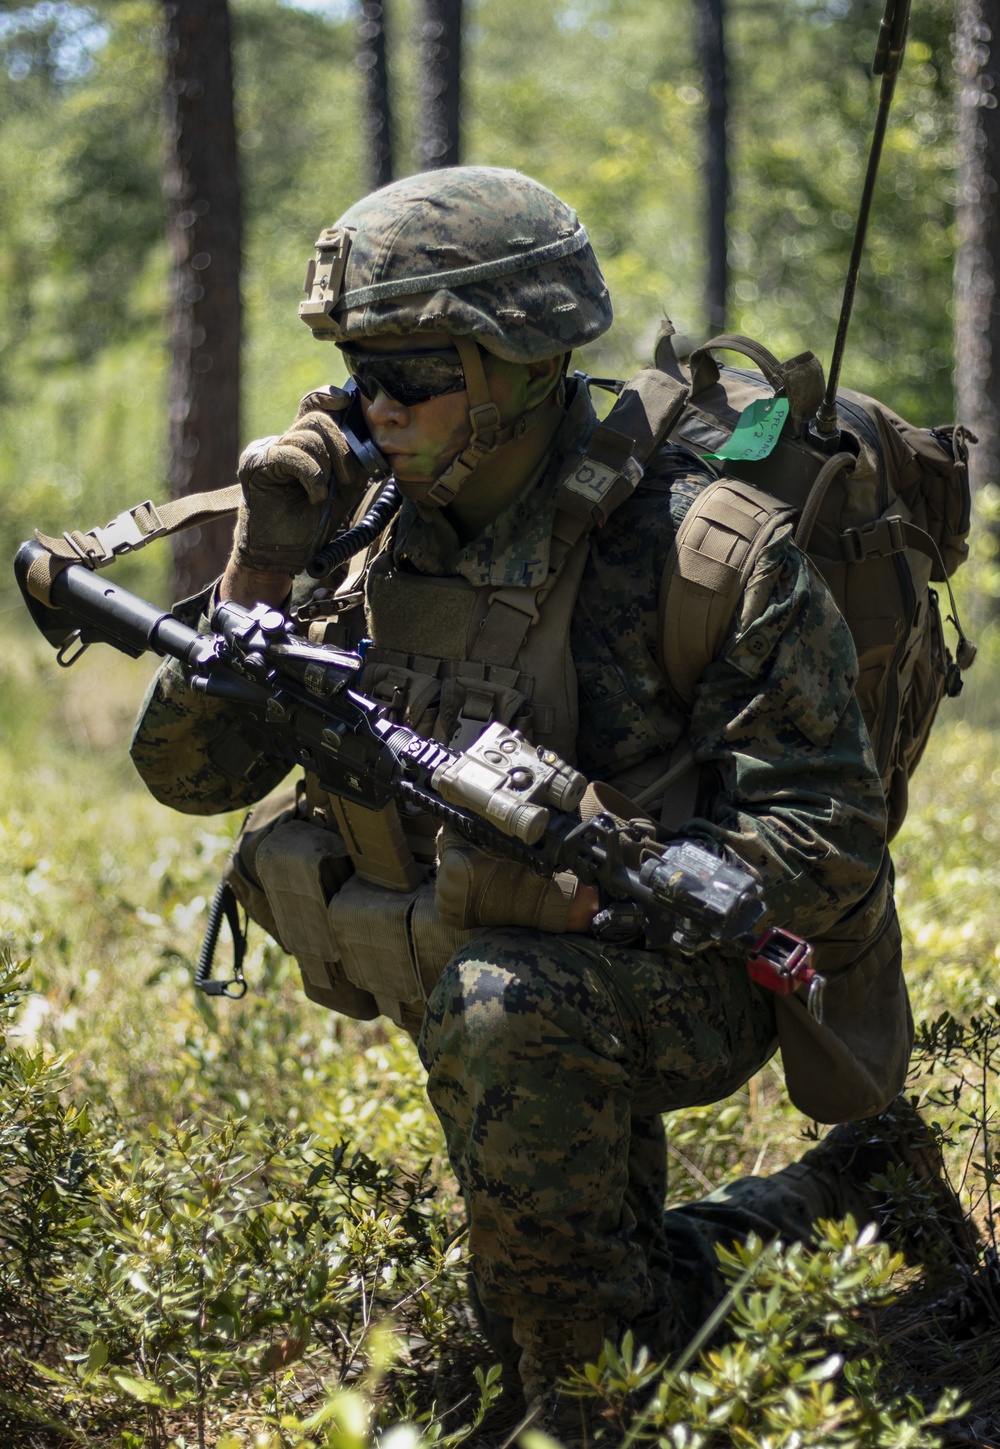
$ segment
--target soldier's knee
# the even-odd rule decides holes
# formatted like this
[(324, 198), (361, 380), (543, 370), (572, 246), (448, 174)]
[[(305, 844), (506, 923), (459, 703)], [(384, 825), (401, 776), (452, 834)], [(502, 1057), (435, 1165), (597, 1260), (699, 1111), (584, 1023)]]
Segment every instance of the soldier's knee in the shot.
[(570, 939), (511, 928), (477, 936), (451, 958), (429, 998), (418, 1049), (429, 1071), (446, 1056), (474, 1071), (476, 1062), (500, 1057), (523, 1064), (539, 1053), (550, 1058), (555, 1040), (604, 1051), (608, 1029), (618, 1029), (618, 1017), (607, 994), (587, 970), (588, 959)]
[(485, 960), (483, 951), (475, 952), (463, 948), (449, 960), (428, 999), (417, 1050), (429, 1071), (445, 1052), (457, 1052), (467, 1064), (472, 1059), (477, 1043), (505, 1034), (508, 1011), (507, 992), (509, 973), (491, 959)]

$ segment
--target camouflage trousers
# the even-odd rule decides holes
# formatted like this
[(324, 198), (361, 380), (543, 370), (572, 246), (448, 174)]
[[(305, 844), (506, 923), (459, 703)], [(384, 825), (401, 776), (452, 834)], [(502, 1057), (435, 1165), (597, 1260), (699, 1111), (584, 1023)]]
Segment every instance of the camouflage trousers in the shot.
[(684, 1344), (724, 1293), (713, 1244), (743, 1239), (752, 1230), (766, 1239), (804, 1240), (816, 1218), (843, 1214), (837, 1183), (799, 1163), (769, 1178), (747, 1178), (692, 1204), (664, 1212), (668, 1163), (661, 1113), (723, 1099), (746, 1081), (775, 1050), (774, 1007), (738, 962), (703, 955), (685, 963), (657, 953), (604, 945), (582, 936), (554, 936), (508, 927), (483, 933), (451, 959), (430, 998), (417, 1048), (428, 1073), (428, 1094), (444, 1129), (450, 1158), (467, 1205), (476, 1305), (498, 1349), (521, 1320), (601, 1323), (608, 1335), (629, 1326), (652, 1351), (665, 1354)]

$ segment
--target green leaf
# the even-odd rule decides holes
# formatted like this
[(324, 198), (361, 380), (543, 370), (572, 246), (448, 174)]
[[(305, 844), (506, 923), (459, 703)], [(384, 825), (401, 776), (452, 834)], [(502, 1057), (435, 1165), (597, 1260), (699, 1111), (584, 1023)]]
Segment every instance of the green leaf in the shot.
[(119, 1373), (113, 1373), (108, 1377), (129, 1397), (143, 1403), (169, 1409), (177, 1408), (190, 1401), (194, 1396), (192, 1392), (180, 1390), (171, 1391), (165, 1387), (149, 1379), (134, 1377)]
[(101, 1339), (94, 1339), (90, 1346), (81, 1382), (85, 1385), (98, 1373), (104, 1368), (108, 1361), (108, 1347)]

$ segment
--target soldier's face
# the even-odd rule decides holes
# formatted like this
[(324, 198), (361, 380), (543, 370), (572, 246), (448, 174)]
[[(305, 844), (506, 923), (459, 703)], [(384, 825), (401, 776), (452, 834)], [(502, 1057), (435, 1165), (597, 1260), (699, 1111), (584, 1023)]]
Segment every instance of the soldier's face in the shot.
[[(388, 459), (405, 496), (407, 484), (427, 486), (438, 478), (468, 443), (471, 436), (468, 395), (465, 390), (443, 393), (423, 402), (406, 405), (378, 388), (371, 397), (362, 392), (362, 407), (373, 443)], [(520, 410), (516, 373), (526, 371), (484, 355), (484, 365), (492, 396), (503, 419), (516, 416)], [(452, 347), (451, 339), (443, 334), (429, 333), (416, 337), (385, 337), (365, 341), (364, 354), (375, 359), (395, 353), (433, 352)]]

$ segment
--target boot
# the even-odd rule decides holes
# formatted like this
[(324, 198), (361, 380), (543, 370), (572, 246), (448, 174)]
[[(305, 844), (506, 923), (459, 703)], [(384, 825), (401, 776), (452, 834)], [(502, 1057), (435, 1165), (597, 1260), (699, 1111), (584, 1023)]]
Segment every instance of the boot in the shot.
[[(466, 1283), (469, 1302), (480, 1331), (501, 1367), (501, 1384), (502, 1392), (499, 1404), (492, 1410), (486, 1428), (495, 1434), (505, 1427), (511, 1429), (523, 1418), (524, 1408), (519, 1370), (519, 1364), (522, 1350), (513, 1337), (513, 1319), (485, 1307), (474, 1276), (470, 1271)], [(501, 1432), (500, 1437), (505, 1439), (507, 1435)]]
[(618, 1329), (599, 1318), (514, 1319), (513, 1337), (521, 1348), (519, 1371), (526, 1407), (535, 1413), (531, 1426), (548, 1434), (568, 1449), (593, 1444), (597, 1425), (598, 1400), (590, 1397), (578, 1397), (559, 1383), (571, 1371), (599, 1358), (606, 1338), (618, 1338)]
[(875, 1218), (885, 1236), (911, 1260), (933, 1271), (960, 1264), (974, 1269), (981, 1246), (978, 1231), (949, 1183), (937, 1131), (924, 1121), (915, 1105), (902, 1094), (877, 1116), (833, 1128), (818, 1146), (804, 1155), (800, 1162), (812, 1172), (839, 1178), (844, 1213), (851, 1212), (860, 1220)]

